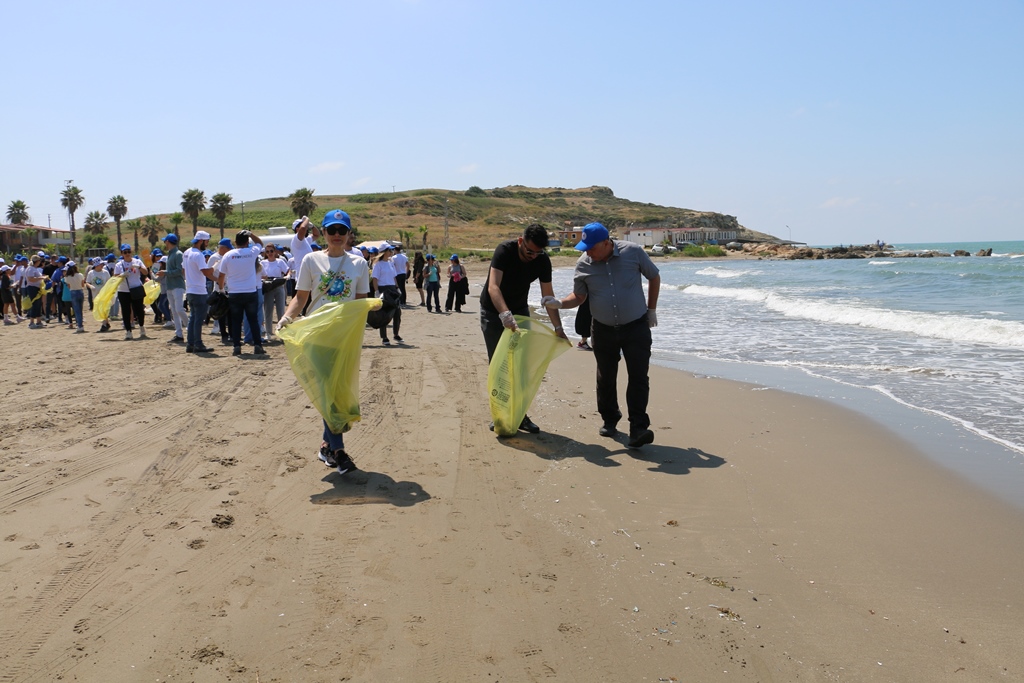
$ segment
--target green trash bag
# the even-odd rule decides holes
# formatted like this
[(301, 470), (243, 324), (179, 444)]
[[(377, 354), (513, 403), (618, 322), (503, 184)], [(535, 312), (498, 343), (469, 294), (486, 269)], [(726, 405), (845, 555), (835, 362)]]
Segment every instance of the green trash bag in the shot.
[(103, 322), (108, 319), (111, 306), (116, 296), (119, 285), (124, 280), (124, 276), (114, 276), (109, 279), (94, 297), (93, 318), (99, 322)]
[(488, 390), (495, 433), (501, 436), (510, 436), (516, 433), (538, 390), (549, 363), (572, 346), (568, 341), (557, 336), (551, 328), (538, 321), (522, 316), (514, 316), (519, 329), (516, 333), (506, 329), (501, 336), (490, 363), (488, 373)]
[(368, 311), (381, 307), (381, 299), (365, 298), (339, 303), (327, 303), (310, 315), (294, 322), (278, 332), (278, 336), (284, 343), (286, 353), (298, 382), (333, 432), (342, 433), (349, 431), (352, 423), (360, 420), (359, 393), (359, 370), (364, 328)]

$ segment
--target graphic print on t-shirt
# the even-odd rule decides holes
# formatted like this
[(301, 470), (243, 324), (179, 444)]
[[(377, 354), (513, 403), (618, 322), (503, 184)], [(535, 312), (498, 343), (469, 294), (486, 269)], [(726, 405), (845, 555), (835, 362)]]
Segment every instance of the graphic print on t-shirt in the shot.
[(342, 301), (351, 298), (352, 286), (352, 278), (344, 279), (332, 270), (329, 270), (320, 276), (320, 290), (324, 292), (324, 297), (330, 301)]

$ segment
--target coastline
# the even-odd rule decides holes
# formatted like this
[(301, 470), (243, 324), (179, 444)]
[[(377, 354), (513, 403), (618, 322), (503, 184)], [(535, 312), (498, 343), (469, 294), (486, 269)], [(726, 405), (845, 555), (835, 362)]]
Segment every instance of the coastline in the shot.
[[(401, 346), (382, 348), (372, 330), (364, 336), (361, 399), (364, 420), (346, 435), (346, 445), (363, 472), (342, 478), (314, 460), (319, 425), (277, 344), (267, 360), (238, 359), (219, 349), (215, 358), (168, 357), (167, 330), (133, 343), (94, 333), (64, 338), (61, 330), (5, 329), (5, 336), (22, 367), (60, 381), (13, 383), (10, 422), (0, 433), (0, 508), (7, 541), (0, 546), (6, 615), (0, 658), (11, 680), (349, 680), (782, 680), (941, 681), (1010, 680), (1024, 675), (1016, 634), (1024, 618), (1024, 587), (1018, 579), (1024, 514), (933, 463), (899, 434), (853, 411), (816, 399), (671, 369), (651, 371), (654, 444), (637, 452), (597, 435), (592, 355), (573, 349), (554, 362), (529, 413), (544, 432), (498, 440), (488, 429), (485, 355), (472, 296), (466, 313), (443, 316), (407, 308)], [(128, 358), (134, 379), (98, 401), (82, 401)], [(470, 267), (470, 283), (482, 283), (482, 267)]]

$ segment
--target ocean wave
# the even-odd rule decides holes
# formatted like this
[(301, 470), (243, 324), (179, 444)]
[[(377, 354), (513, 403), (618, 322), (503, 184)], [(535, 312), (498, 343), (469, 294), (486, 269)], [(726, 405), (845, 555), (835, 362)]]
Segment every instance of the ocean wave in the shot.
[(696, 274), (714, 277), (722, 279), (729, 279), (747, 275), (756, 274), (757, 271), (751, 270), (733, 270), (720, 268), (712, 266), (696, 271)]
[(833, 324), (855, 326), (960, 342), (985, 344), (1024, 349), (1024, 324), (1014, 321), (1005, 321), (957, 315), (883, 309), (782, 296), (769, 291), (752, 288), (719, 288), (700, 285), (692, 285), (684, 289), (687, 294), (731, 299), (746, 302), (762, 303), (766, 308), (787, 317)]
[(894, 265), (898, 262), (890, 260), (872, 260), (868, 262), (871, 265)]

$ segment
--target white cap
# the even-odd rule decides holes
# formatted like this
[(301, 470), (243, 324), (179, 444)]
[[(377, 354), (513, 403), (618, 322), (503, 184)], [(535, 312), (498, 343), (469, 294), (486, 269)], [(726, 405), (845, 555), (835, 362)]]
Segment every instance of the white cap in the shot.
[(196, 234), (191, 242), (195, 243), (202, 240), (211, 240), (211, 235), (207, 232), (200, 230)]

